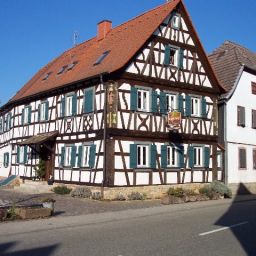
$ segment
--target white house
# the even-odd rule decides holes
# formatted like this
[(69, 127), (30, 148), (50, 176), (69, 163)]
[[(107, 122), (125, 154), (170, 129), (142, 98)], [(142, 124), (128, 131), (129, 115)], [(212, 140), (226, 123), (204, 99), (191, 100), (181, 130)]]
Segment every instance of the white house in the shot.
[(250, 190), (253, 190), (253, 186), (256, 182), (256, 54), (245, 48), (233, 42), (226, 41), (209, 56), (210, 61), (220, 82), (228, 92), (221, 97), (219, 108), (219, 127), (220, 141), (225, 147), (225, 182), (231, 185), (236, 185), (243, 182)]

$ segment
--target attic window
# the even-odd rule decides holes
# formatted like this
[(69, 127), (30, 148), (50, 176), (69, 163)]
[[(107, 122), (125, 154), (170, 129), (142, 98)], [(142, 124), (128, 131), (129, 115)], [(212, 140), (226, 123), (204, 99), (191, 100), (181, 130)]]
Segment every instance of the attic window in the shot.
[(171, 24), (172, 28), (177, 29), (181, 28), (180, 27), (180, 21), (181, 19), (179, 14), (174, 14), (171, 20)]
[(46, 73), (42, 80), (44, 81), (48, 79), (52, 72), (48, 72), (47, 75)]
[(107, 51), (105, 52), (98, 58), (94, 64), (95, 65), (99, 65), (107, 56), (110, 52), (111, 51)]
[(67, 66), (67, 69), (68, 71), (73, 69), (74, 67), (78, 62), (79, 61), (76, 61), (72, 63)]
[(58, 74), (62, 74), (65, 70), (67, 67), (67, 65), (63, 66), (62, 66), (57, 73)]

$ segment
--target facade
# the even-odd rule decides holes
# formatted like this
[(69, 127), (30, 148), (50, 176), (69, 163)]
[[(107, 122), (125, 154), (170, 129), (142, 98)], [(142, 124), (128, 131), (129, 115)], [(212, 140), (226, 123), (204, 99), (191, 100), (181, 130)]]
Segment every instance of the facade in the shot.
[(222, 95), (219, 105), (219, 111), (220, 123), (219, 127), (221, 144), (225, 145), (225, 157), (226, 181), (228, 184), (251, 183), (256, 183), (256, 95), (256, 54), (241, 46), (229, 41), (227, 41), (214, 51), (209, 57), (213, 67), (220, 81), (226, 89), (227, 93)]
[[(126, 186), (172, 184), (200, 182), (209, 182), (214, 179), (222, 180), (224, 176), (221, 164), (218, 165), (218, 156), (220, 152), (218, 145), (218, 113), (217, 109), (218, 97), (225, 90), (219, 85), (182, 1), (174, 0), (141, 15), (113, 29), (111, 22), (106, 20), (98, 24), (98, 36), (67, 51), (43, 68), (5, 105), (1, 108), (0, 131), (0, 177), (15, 174), (25, 178), (32, 178), (35, 174), (35, 167), (41, 159), (46, 161), (46, 179), (51, 177), (57, 182), (112, 186)], [(181, 125), (176, 130), (170, 130), (168, 124), (168, 112), (181, 113)]]

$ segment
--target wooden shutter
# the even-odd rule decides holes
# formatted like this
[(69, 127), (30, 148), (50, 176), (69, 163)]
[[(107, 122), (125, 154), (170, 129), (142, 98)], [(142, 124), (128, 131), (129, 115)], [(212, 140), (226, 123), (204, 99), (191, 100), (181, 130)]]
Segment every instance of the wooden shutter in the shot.
[(130, 168), (135, 169), (133, 168), (137, 168), (137, 144), (130, 144)]
[(5, 158), (4, 156), (5, 160), (4, 158), (5, 162), (5, 167), (7, 168), (9, 165), (9, 153), (5, 153)]
[(184, 55), (184, 50), (183, 49), (179, 49), (179, 54), (178, 63), (178, 67), (179, 69), (183, 69), (183, 65)]
[(17, 164), (21, 163), (20, 162), (20, 146), (17, 146)]
[(39, 104), (38, 107), (38, 122), (40, 122), (41, 118), (41, 104)]
[(66, 97), (63, 97), (61, 100), (61, 117), (64, 117), (65, 115), (65, 109), (66, 101)]
[(72, 116), (75, 116), (77, 113), (77, 96), (75, 93), (72, 97)]
[(205, 147), (204, 150), (204, 166), (205, 168), (209, 168), (210, 154), (210, 148), (209, 147)]
[(78, 148), (78, 159), (77, 163), (78, 167), (81, 167), (82, 165), (82, 159), (83, 147), (81, 144)]
[(160, 113), (163, 114), (167, 114), (167, 104), (166, 97), (166, 93), (162, 92), (160, 92), (159, 102), (160, 108)]
[(151, 151), (150, 154), (151, 152), (150, 166), (152, 169), (156, 169), (157, 152), (157, 148), (155, 144), (154, 146), (152, 143), (151, 147)]
[(206, 106), (207, 106), (205, 97), (202, 97), (201, 104), (201, 114), (202, 118), (207, 118), (207, 110)]
[(73, 145), (71, 151), (71, 167), (75, 167), (76, 165), (76, 146)]
[(185, 165), (184, 158), (184, 146), (180, 144), (178, 144), (176, 145), (178, 156), (178, 167), (180, 168), (184, 168), (184, 163)]
[(61, 153), (60, 164), (63, 168), (64, 165), (65, 155), (65, 147), (62, 147), (61, 149)]
[(256, 167), (256, 149), (253, 149), (253, 168), (255, 171)]
[(161, 145), (161, 168), (167, 168), (167, 145)]
[(24, 115), (25, 109), (22, 109), (21, 122), (22, 125), (24, 125)]
[(188, 153), (189, 167), (192, 168), (194, 167), (194, 147), (193, 146), (189, 146), (188, 149)]
[(45, 103), (45, 120), (48, 120), (49, 118), (49, 103), (47, 100)]
[(246, 169), (247, 164), (246, 161), (246, 149), (244, 148), (240, 148), (239, 151), (239, 168), (242, 169)]
[(182, 116), (184, 111), (183, 108), (183, 97), (180, 93), (178, 96), (178, 111), (181, 112)]
[(84, 112), (87, 113), (93, 112), (93, 104), (94, 100), (93, 89), (88, 89), (90, 90), (86, 90), (84, 93)]
[(12, 127), (12, 122), (13, 124), (12, 120), (13, 121), (12, 119), (12, 115), (10, 111), (9, 116), (9, 129), (13, 128)]
[(158, 95), (156, 91), (154, 90), (152, 90), (151, 101), (152, 112), (155, 113), (159, 112), (158, 111), (157, 104), (157, 99)]
[(170, 45), (166, 45), (165, 47), (164, 60), (164, 65), (168, 66), (170, 63), (170, 57), (171, 49)]
[(191, 96), (187, 95), (186, 94), (185, 103), (186, 103), (185, 114), (187, 116), (191, 116)]
[(28, 159), (28, 150), (27, 152), (28, 147), (26, 144), (24, 147), (24, 164), (27, 163)]
[(30, 105), (28, 108), (28, 124), (32, 123), (31, 122), (32, 108)]
[(130, 107), (132, 111), (136, 111), (137, 109), (137, 88), (133, 87), (131, 87), (130, 100), (130, 105), (131, 105)]
[(91, 169), (94, 168), (95, 164), (96, 154), (96, 145), (91, 145), (90, 148), (89, 162), (89, 166)]

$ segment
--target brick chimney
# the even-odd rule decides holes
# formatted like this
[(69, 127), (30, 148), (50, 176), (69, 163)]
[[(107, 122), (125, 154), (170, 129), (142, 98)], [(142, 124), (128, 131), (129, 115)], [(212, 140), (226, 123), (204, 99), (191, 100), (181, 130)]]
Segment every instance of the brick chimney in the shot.
[(106, 20), (102, 20), (104, 21), (99, 22), (97, 26), (98, 31), (97, 34), (97, 39), (98, 41), (104, 39), (109, 31), (111, 31), (112, 27), (112, 21)]

